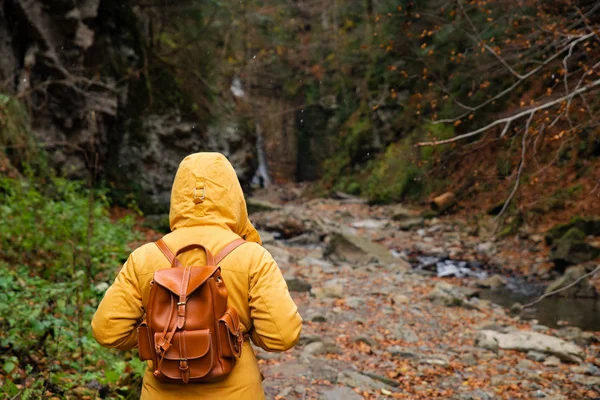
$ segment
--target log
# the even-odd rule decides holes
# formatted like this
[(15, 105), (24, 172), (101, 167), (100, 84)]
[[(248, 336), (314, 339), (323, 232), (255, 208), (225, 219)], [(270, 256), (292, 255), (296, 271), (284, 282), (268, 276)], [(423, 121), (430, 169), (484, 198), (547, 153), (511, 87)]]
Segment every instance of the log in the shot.
[(454, 206), (457, 202), (455, 194), (451, 192), (447, 192), (443, 194), (434, 198), (431, 204), (432, 209), (438, 212), (438, 213), (442, 213), (447, 210)]

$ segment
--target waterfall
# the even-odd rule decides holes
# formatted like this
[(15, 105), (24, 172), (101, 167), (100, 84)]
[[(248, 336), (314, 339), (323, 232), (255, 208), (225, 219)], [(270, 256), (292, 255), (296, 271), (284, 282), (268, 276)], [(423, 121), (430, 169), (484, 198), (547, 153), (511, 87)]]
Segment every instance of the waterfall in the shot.
[(262, 130), (259, 122), (256, 122), (256, 128), (257, 138), (256, 143), (258, 159), (259, 165), (255, 177), (263, 182), (261, 186), (267, 187), (271, 185), (272, 183), (268, 170), (264, 148), (264, 139), (262, 134)]

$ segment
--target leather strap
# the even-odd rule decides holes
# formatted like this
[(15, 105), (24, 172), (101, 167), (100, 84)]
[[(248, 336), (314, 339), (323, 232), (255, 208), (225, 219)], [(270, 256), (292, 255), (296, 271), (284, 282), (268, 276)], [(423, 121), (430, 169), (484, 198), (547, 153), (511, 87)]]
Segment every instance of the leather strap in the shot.
[(171, 264), (173, 264), (174, 259), (175, 261), (175, 266), (177, 267), (181, 267), (182, 265), (179, 260), (175, 258), (175, 256), (162, 239), (157, 240), (155, 243), (159, 249), (160, 249), (164, 256), (168, 259)]
[[(217, 266), (217, 265), (234, 250), (246, 242), (245, 240), (240, 238), (230, 243), (214, 257), (204, 246), (194, 244), (183, 248), (178, 251), (177, 254), (182, 253), (196, 247), (202, 248), (205, 250), (207, 257), (207, 265)], [(154, 242), (163, 254), (170, 262), (173, 267), (183, 267), (183, 264), (177, 259), (175, 254), (169, 249), (162, 239)]]
[[(178, 250), (175, 254), (175, 260), (178, 255), (179, 255), (185, 252), (189, 251), (193, 249), (199, 248), (204, 250), (206, 254), (206, 259), (207, 265), (212, 266), (216, 265), (214, 261), (214, 257), (210, 251), (204, 246), (200, 244), (196, 243), (197, 244), (191, 244), (184, 247)], [(176, 266), (173, 264), (172, 262), (172, 266)]]
[(179, 297), (179, 301), (177, 304), (177, 325), (178, 329), (182, 329), (184, 327), (185, 323), (187, 300), (186, 294), (190, 279), (191, 271), (191, 267), (185, 267), (184, 273), (182, 279)]
[(234, 250), (246, 242), (245, 240), (240, 238), (235, 240), (226, 246), (224, 249), (219, 252), (215, 258), (215, 266), (217, 265)]

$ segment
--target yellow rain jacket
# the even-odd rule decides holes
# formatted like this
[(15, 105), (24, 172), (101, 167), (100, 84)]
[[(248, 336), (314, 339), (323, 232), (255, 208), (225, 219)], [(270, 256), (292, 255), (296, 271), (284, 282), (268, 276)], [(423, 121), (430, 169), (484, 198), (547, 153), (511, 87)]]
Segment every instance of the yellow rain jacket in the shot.
[[(221, 264), (223, 278), (228, 290), (228, 303), (238, 311), (244, 332), (250, 332), (253, 343), (268, 351), (281, 352), (292, 348), (299, 339), (302, 322), (279, 269), (272, 257), (261, 245), (260, 236), (248, 219), (247, 210), (242, 190), (234, 170), (226, 158), (218, 153), (196, 153), (185, 158), (180, 164), (172, 189), (170, 213), (171, 232), (162, 239), (173, 252), (190, 244), (201, 243), (215, 255), (229, 243), (242, 236), (248, 242), (232, 252)], [(171, 267), (169, 262), (153, 242), (139, 247), (131, 254), (101, 302), (92, 320), (93, 337), (103, 346), (127, 350), (137, 346), (136, 326), (141, 322), (148, 300), (153, 273), (159, 269)], [(250, 343), (245, 340), (241, 356), (231, 374), (223, 382), (207, 384), (169, 384), (155, 381), (150, 364), (144, 377), (141, 399), (155, 399), (238, 399), (251, 400), (264, 398), (261, 374)], [(182, 254), (178, 258), (186, 265), (204, 265), (206, 260), (204, 251), (197, 249)]]

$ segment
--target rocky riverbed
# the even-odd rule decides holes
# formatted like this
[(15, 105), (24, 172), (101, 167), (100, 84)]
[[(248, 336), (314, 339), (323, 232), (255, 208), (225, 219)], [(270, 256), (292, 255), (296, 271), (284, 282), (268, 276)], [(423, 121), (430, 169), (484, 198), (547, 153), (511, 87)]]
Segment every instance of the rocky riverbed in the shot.
[[(270, 399), (359, 399), (363, 398), (454, 399), (577, 399), (600, 398), (600, 335), (558, 322), (556, 329), (512, 314), (504, 308), (479, 297), (479, 287), (503, 287), (510, 271), (549, 273), (548, 250), (538, 235), (495, 242), (485, 238), (480, 229), (471, 229), (467, 223), (449, 218), (422, 219), (419, 213), (400, 206), (370, 207), (355, 199), (335, 200), (318, 199), (299, 205), (273, 206), (261, 203), (263, 211), (252, 214), (251, 219), (261, 231), (265, 245), (278, 262), (304, 320), (301, 342), (290, 352), (278, 354), (256, 350), (265, 379), (264, 386)], [(454, 273), (443, 277), (422, 257), (437, 258), (436, 264), (456, 259), (455, 268), (467, 268), (480, 274), (460, 279)]]

